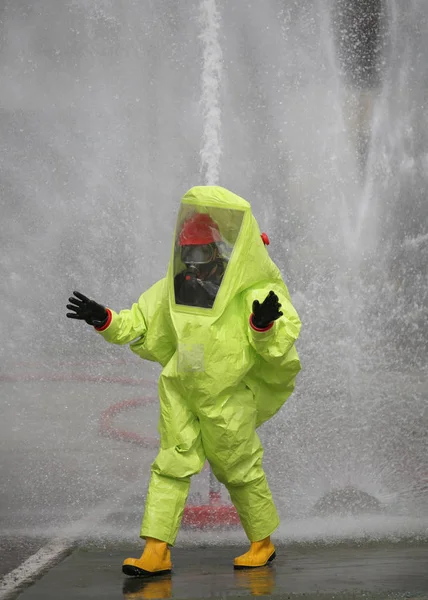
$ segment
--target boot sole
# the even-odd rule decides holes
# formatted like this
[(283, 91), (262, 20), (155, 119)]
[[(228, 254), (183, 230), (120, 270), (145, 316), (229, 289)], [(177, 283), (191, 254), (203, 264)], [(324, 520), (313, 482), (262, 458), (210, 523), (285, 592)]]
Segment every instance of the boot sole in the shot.
[(264, 564), (260, 565), (252, 566), (254, 565), (234, 565), (234, 569), (237, 570), (241, 570), (258, 568), (266, 566), (269, 563), (273, 561), (276, 557), (276, 553), (275, 550), (272, 554)]
[(146, 578), (150, 578), (171, 573), (172, 569), (169, 569), (152, 572), (140, 568), (132, 565), (122, 565), (122, 572), (126, 575), (131, 577)]

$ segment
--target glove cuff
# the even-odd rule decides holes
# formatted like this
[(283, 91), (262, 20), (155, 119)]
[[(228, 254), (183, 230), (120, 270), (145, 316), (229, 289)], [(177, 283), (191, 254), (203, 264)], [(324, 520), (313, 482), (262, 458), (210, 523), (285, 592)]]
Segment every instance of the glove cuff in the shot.
[(251, 328), (254, 330), (258, 332), (265, 332), (269, 330), (273, 327), (274, 323), (274, 321), (273, 321), (266, 325), (262, 324), (262, 325), (254, 323), (254, 314), (252, 313), (249, 320)]
[(112, 320), (112, 313), (110, 309), (106, 308), (107, 315), (105, 320), (102, 322), (96, 321), (92, 324), (96, 330), (100, 332), (103, 331), (108, 328)]

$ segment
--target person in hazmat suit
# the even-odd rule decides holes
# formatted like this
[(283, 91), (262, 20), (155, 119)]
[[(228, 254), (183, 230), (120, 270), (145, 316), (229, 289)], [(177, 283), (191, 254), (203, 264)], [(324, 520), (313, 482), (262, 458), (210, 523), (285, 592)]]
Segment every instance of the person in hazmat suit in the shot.
[(125, 559), (122, 569), (128, 576), (149, 577), (170, 572), (172, 568), (169, 548), (175, 544), (189, 490), (191, 477), (200, 472), (207, 459), (217, 480), (226, 486), (251, 545), (249, 551), (234, 559), (234, 568), (239, 569), (264, 566), (275, 557), (275, 549), (270, 537), (279, 525), (279, 519), (262, 465), (263, 449), (255, 429), (276, 413), (293, 391), (300, 364), (295, 345), (301, 324), (279, 270), (267, 254), (267, 234), (261, 234), (248, 202), (226, 189), (218, 186), (195, 186), (182, 197), (167, 276), (147, 290), (131, 308), (117, 313), (76, 292), (69, 300), (67, 317), (84, 320), (94, 327), (109, 343), (129, 345), (132, 351), (144, 359), (158, 362), (163, 368), (159, 380), (160, 416), (159, 420), (160, 450), (151, 467), (151, 474), (140, 535), (146, 541), (142, 557)]

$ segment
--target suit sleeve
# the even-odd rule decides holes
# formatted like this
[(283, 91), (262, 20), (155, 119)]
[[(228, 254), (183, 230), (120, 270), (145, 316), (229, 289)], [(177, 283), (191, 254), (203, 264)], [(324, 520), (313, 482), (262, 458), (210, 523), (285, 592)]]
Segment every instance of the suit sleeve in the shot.
[[(277, 363), (281, 363), (282, 359), (287, 356), (293, 346), (299, 335), (301, 324), (299, 317), (290, 300), (288, 294), (276, 289), (276, 285), (272, 287), (252, 290), (247, 294), (245, 303), (248, 313), (248, 331), (249, 341), (251, 345), (257, 353), (268, 362)], [(257, 329), (252, 323), (251, 317), (252, 311), (252, 303), (256, 299), (262, 302), (270, 291), (271, 288), (277, 295), (281, 304), (281, 311), (283, 315), (269, 326), (264, 329)]]
[(108, 308), (108, 318), (106, 324), (96, 330), (104, 337), (107, 342), (121, 345), (130, 343), (145, 336), (147, 331), (147, 326), (145, 312), (145, 303), (142, 295), (137, 303), (134, 303), (131, 308), (122, 310), (118, 313)]

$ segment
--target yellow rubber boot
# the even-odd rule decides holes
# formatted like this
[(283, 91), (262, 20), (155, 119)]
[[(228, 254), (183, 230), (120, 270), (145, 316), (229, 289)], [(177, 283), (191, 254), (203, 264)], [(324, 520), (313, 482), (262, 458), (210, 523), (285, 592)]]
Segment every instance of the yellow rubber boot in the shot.
[(129, 558), (124, 561), (122, 568), (123, 573), (130, 576), (146, 578), (170, 573), (172, 569), (172, 565), (170, 555), (170, 551), (167, 543), (156, 539), (147, 537), (144, 551), (142, 555), (139, 559), (133, 558)]
[(270, 536), (260, 541), (252, 542), (249, 551), (242, 555), (234, 559), (234, 569), (247, 569), (261, 567), (266, 565), (274, 559), (276, 555)]

